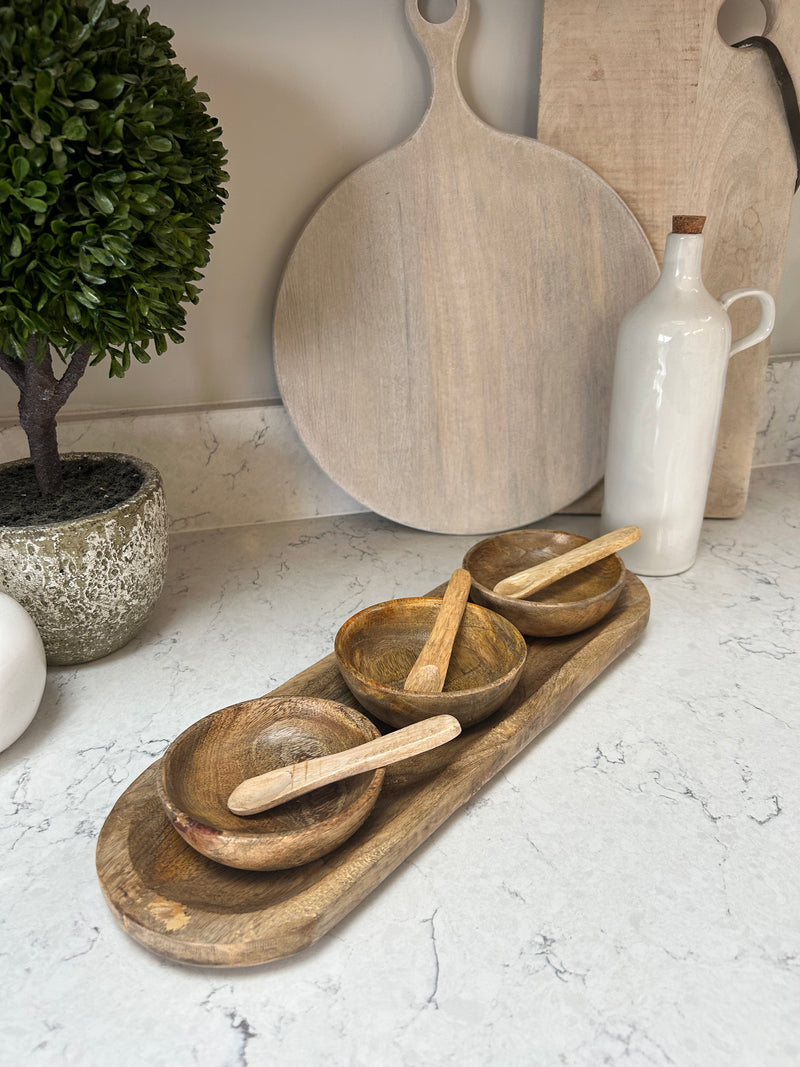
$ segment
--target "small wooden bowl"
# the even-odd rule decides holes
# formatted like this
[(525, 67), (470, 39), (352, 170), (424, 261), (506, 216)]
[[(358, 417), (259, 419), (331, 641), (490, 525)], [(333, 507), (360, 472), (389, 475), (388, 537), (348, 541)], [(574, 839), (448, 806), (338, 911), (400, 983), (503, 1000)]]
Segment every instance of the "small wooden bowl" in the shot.
[(493, 592), (494, 586), (502, 579), (587, 543), (588, 538), (560, 531), (530, 529), (507, 532), (484, 539), (472, 547), (464, 557), (463, 566), (471, 574), (473, 599), (503, 616), (528, 636), (551, 637), (576, 633), (597, 623), (609, 612), (620, 595), (627, 573), (619, 556), (612, 555), (563, 578), (525, 600), (501, 596)]
[(281, 870), (305, 864), (328, 853), (352, 835), (366, 819), (379, 795), (385, 772), (383, 768), (329, 785), (260, 814), (241, 818), (229, 810), (226, 803), (233, 789), (246, 778), (286, 765), (354, 747), (380, 736), (380, 731), (361, 712), (326, 699), (297, 696), (251, 700), (208, 715), (188, 728), (171, 743), (161, 761), (157, 792), (173, 827), (196, 850), (221, 864), (247, 870)]
[(335, 638), (335, 653), (342, 676), (357, 700), (380, 720), (398, 728), (434, 715), (449, 714), (457, 718), (463, 727), (468, 727), (485, 718), (500, 706), (516, 685), (525, 663), (527, 648), (524, 638), (507, 620), (475, 604), (467, 604), (454, 644), (444, 689), (441, 693), (412, 693), (403, 690), (404, 681), (429, 635), (442, 603), (441, 598), (404, 598), (381, 603), (362, 610), (342, 625)]

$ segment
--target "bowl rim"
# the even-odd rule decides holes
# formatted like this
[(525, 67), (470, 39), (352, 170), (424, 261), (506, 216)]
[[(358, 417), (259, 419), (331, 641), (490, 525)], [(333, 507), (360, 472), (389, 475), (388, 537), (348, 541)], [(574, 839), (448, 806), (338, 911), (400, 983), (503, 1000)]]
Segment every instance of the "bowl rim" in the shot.
[[(210, 839), (263, 846), (272, 840), (297, 841), (308, 835), (315, 834), (341, 818), (356, 804), (366, 803), (365, 796), (374, 790), (373, 805), (379, 795), (385, 774), (385, 768), (378, 768), (371, 772), (365, 772), (369, 777), (364, 789), (343, 811), (336, 812), (325, 819), (295, 830), (252, 830), (233, 828), (221, 828), (201, 819), (196, 818), (173, 800), (169, 792), (166, 780), (169, 765), (179, 748), (179, 743), (215, 717), (224, 713), (232, 714), (244, 704), (252, 704), (252, 700), (237, 703), (210, 713), (186, 727), (169, 745), (160, 759), (156, 781), (156, 789), (159, 799), (175, 829), (183, 835), (180, 827), (184, 825), (191, 834), (208, 834)], [(259, 704), (284, 704), (312, 702), (334, 706), (361, 720), (371, 728), (372, 737), (364, 736), (364, 741), (380, 736), (381, 732), (372, 720), (360, 709), (356, 709), (327, 698), (294, 694), (293, 696), (256, 698)]]
[(444, 691), (437, 693), (411, 693), (382, 683), (364, 674), (342, 656), (340, 650), (347, 631), (366, 616), (392, 605), (400, 603), (409, 604), (417, 603), (427, 605), (442, 603), (442, 597), (403, 597), (380, 602), (361, 609), (342, 624), (337, 632), (334, 642), (334, 651), (338, 664), (370, 689), (387, 694), (404, 696), (423, 705), (446, 699), (456, 699), (486, 692), (490, 689), (498, 688), (518, 675), (526, 662), (528, 647), (525, 637), (511, 621), (490, 608), (471, 602), (467, 603), (465, 610), (491, 617), (492, 625), (507, 631), (519, 645), (520, 654), (516, 663), (507, 671), (489, 684), (455, 691)]
[(541, 613), (569, 610), (585, 610), (623, 587), (627, 571), (624, 563), (616, 552), (596, 562), (615, 562), (618, 567), (618, 574), (614, 581), (605, 588), (591, 596), (579, 600), (556, 603), (545, 603), (532, 599), (508, 597), (497, 593), (477, 580), (469, 566), (468, 559), (478, 548), (490, 542), (509, 537), (514, 534), (539, 532), (550, 534), (559, 534), (569, 537), (579, 539), (580, 543), (571, 547), (578, 547), (582, 544), (588, 543), (593, 539), (569, 531), (539, 528), (529, 530), (506, 531), (489, 536), (471, 546), (464, 555), (462, 565), (469, 573), (473, 583), (487, 598), (505, 606), (517, 606)]

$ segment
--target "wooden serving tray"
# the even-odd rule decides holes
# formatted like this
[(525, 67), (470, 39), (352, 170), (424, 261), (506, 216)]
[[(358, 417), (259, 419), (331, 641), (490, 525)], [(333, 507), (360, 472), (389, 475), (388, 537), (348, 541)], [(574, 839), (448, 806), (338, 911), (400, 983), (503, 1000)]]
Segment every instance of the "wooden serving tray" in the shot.
[[(247, 872), (224, 867), (195, 852), (171, 827), (154, 790), (160, 761), (156, 761), (127, 788), (111, 811), (99, 835), (96, 857), (98, 877), (108, 904), (126, 932), (147, 948), (171, 960), (203, 966), (252, 966), (288, 956), (315, 942), (353, 909), (447, 819), (567, 708), (571, 701), (640, 635), (649, 617), (650, 597), (639, 579), (629, 574), (618, 604), (602, 622), (572, 637), (530, 640), (527, 660), (519, 685), (500, 710), (443, 747), (388, 768), (382, 792), (366, 824), (337, 851), (302, 867), (280, 872)], [(315, 695), (358, 707), (341, 678), (334, 656), (330, 654), (268, 695)]]

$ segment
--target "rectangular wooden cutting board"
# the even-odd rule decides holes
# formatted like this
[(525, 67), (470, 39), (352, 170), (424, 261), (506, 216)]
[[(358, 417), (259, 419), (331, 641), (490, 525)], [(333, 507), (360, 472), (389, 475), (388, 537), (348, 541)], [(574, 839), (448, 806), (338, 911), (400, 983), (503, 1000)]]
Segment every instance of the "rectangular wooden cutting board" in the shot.
[[(776, 80), (766, 56), (758, 49), (736, 49), (724, 43), (717, 30), (718, 0), (545, 0), (538, 131), (538, 138), (579, 158), (598, 172), (633, 209), (660, 259), (673, 214), (707, 215), (703, 279), (713, 296), (743, 286), (762, 287), (777, 296), (783, 265), (797, 165)], [(769, 348), (767, 341), (731, 359), (706, 515), (731, 518), (744, 512)], [(765, 34), (779, 47), (795, 85), (800, 84), (800, 6), (796, 0), (764, 0), (768, 18)], [(758, 324), (758, 308), (746, 300), (732, 310), (734, 337), (742, 336)]]
[[(154, 763), (125, 790), (104, 822), (97, 844), (97, 872), (107, 903), (129, 936), (156, 953), (177, 962), (214, 967), (252, 966), (291, 955), (314, 943), (352, 910), (438, 828), (569, 706), (576, 696), (633, 643), (648, 623), (650, 599), (640, 579), (628, 574), (620, 599), (607, 617), (592, 628), (570, 637), (531, 640), (521, 683), (498, 712), (442, 747), (389, 768), (376, 806), (358, 833), (333, 853), (313, 863), (289, 871), (251, 872), (224, 867), (195, 852), (171, 826), (154, 791), (159, 762)], [(330, 654), (268, 695), (314, 695), (357, 707)]]

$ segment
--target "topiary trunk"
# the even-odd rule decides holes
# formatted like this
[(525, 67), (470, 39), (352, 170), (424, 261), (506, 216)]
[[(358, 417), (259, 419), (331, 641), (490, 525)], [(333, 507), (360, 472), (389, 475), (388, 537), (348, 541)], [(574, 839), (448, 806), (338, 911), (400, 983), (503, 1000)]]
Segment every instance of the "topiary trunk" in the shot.
[(26, 345), (26, 356), (23, 362), (0, 351), (0, 367), (8, 373), (21, 392), (18, 407), (21, 426), (27, 437), (31, 459), (41, 495), (50, 498), (58, 497), (63, 491), (63, 482), (58, 448), (56, 415), (64, 405), (86, 369), (91, 355), (89, 345), (83, 345), (72, 355), (61, 378), (55, 377), (50, 346), (46, 345), (44, 356), (36, 360), (36, 337)]

